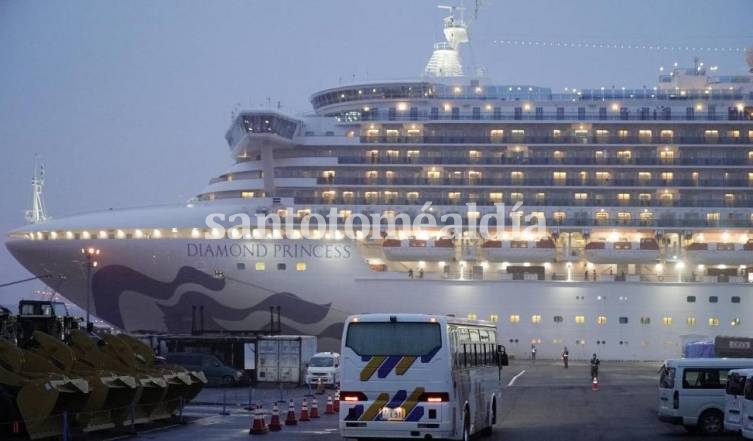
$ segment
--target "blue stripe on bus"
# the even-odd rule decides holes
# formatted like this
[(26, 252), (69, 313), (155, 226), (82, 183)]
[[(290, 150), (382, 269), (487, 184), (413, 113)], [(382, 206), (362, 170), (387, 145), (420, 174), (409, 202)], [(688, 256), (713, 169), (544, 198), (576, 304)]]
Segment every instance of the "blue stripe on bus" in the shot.
[(404, 390), (399, 390), (392, 399), (386, 406), (387, 407), (391, 408), (395, 408), (399, 406), (404, 402), (407, 397), (407, 392)]
[(426, 355), (421, 356), (421, 362), (423, 363), (427, 363), (437, 354), (441, 347), (442, 346), (436, 346), (430, 353)]
[(345, 416), (345, 421), (356, 421), (360, 418), (364, 411), (364, 406), (362, 405), (356, 405), (348, 410), (348, 413), (346, 417)]
[(385, 360), (379, 368), (377, 372), (379, 378), (385, 378), (392, 370), (398, 363), (402, 358), (402, 356), (390, 356)]
[(418, 421), (423, 417), (424, 413), (424, 407), (422, 406), (418, 406), (412, 410), (406, 418), (405, 421), (414, 421), (412, 422)]

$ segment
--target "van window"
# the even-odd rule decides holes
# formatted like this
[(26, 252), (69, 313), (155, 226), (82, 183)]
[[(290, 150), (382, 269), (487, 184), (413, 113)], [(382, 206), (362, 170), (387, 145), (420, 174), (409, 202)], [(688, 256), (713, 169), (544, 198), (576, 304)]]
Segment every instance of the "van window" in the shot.
[(753, 378), (748, 378), (745, 383), (744, 392), (744, 398), (748, 400), (753, 400)]
[(745, 375), (734, 373), (729, 375), (727, 384), (726, 389), (726, 393), (730, 395), (743, 395), (746, 379)]
[(439, 323), (409, 322), (356, 322), (349, 325), (346, 338), (346, 346), (352, 349), (357, 354), (363, 356), (427, 356), (436, 352), (441, 346), (441, 335)]
[(313, 357), (310, 361), (309, 366), (312, 367), (330, 367), (334, 366), (334, 357)]
[(661, 371), (660, 378), (660, 388), (666, 388), (670, 389), (674, 388), (675, 376), (675, 367), (668, 367), (664, 366)]
[(684, 370), (683, 375), (683, 388), (690, 389), (726, 389), (726, 384), (727, 376), (730, 369), (698, 368), (689, 368)]

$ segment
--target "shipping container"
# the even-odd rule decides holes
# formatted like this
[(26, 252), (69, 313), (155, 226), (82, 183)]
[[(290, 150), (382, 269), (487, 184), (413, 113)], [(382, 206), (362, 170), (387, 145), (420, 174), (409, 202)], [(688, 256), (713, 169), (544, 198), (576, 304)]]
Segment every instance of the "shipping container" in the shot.
[(279, 336), (259, 336), (257, 340), (256, 355), (257, 383), (284, 383), (303, 384), (305, 373), (306, 363), (317, 351), (317, 340), (315, 336), (302, 336), (283, 335)]

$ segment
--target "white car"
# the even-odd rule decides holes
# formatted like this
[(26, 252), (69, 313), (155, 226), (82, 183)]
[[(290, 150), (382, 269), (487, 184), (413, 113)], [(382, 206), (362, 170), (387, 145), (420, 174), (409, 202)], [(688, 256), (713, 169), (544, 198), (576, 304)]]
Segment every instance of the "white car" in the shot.
[(320, 380), (323, 385), (337, 387), (340, 383), (340, 354), (335, 352), (321, 352), (313, 355), (307, 365), (305, 379), (305, 383), (313, 387), (317, 386)]

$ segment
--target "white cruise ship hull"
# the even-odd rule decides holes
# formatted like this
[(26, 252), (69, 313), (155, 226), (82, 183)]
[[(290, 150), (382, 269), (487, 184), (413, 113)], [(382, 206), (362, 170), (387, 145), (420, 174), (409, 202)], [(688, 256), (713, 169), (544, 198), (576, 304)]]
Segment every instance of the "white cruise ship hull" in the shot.
[[(647, 360), (679, 356), (686, 340), (719, 335), (753, 335), (753, 323), (745, 319), (753, 314), (747, 285), (727, 284), (722, 292), (711, 284), (481, 280), (444, 280), (438, 273), (411, 280), (405, 273), (372, 271), (361, 256), (356, 241), (152, 239), (146, 240), (77, 240), (37, 241), (20, 239), (6, 243), (13, 255), (35, 275), (54, 274), (45, 282), (79, 306), (86, 308), (86, 273), (81, 262), (81, 246), (95, 246), (102, 250), (100, 263), (92, 277), (91, 312), (118, 327), (131, 331), (185, 333), (197, 326), (196, 311), (203, 307), (204, 330), (261, 330), (269, 326), (269, 306), (281, 306), (282, 332), (318, 335), (321, 349), (337, 349), (344, 317), (354, 313), (391, 312), (473, 315), (480, 319), (498, 319), (499, 332), (510, 353), (525, 357), (534, 341), (541, 358), (557, 358), (565, 345), (574, 358), (586, 358), (596, 351), (602, 359)], [(720, 324), (710, 328), (707, 321), (716, 317)], [(709, 304), (708, 296), (716, 294), (719, 303)], [(742, 297), (742, 303), (730, 303), (733, 296)], [(687, 324), (688, 317), (696, 318), (693, 327)], [(740, 324), (731, 325), (735, 317), (742, 318)], [(696, 296), (696, 302), (688, 303), (687, 296)]]

